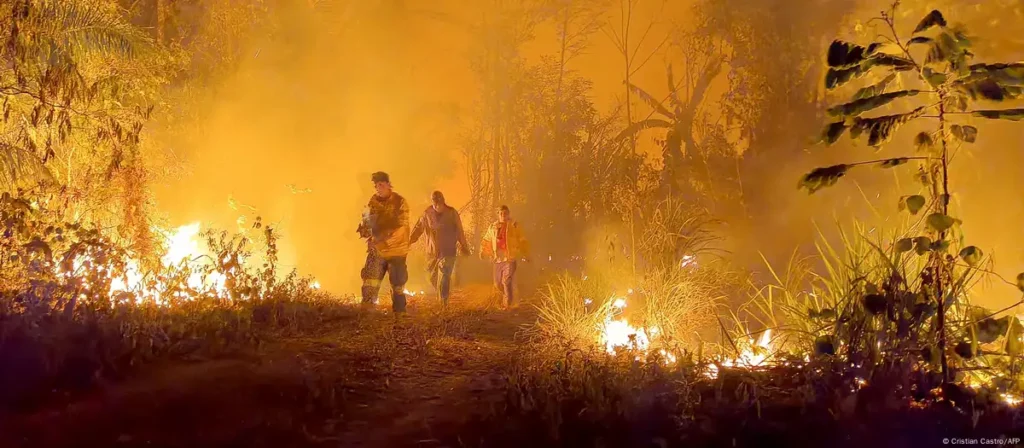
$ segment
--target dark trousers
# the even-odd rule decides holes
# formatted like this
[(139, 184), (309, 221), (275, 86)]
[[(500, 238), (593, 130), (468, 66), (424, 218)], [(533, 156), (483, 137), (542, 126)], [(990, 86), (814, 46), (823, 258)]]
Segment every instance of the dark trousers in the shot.
[(404, 290), (408, 277), (408, 271), (405, 256), (384, 258), (379, 255), (376, 250), (369, 250), (361, 275), (363, 281), (362, 292), (362, 304), (374, 304), (379, 294), (380, 287), (386, 273), (388, 275), (392, 291), (393, 311), (397, 313), (406, 312), (406, 298)]
[(450, 296), (451, 281), (456, 261), (456, 256), (437, 256), (429, 260), (427, 268), (430, 283), (438, 292), (444, 304), (447, 304)]
[(502, 295), (504, 304), (510, 306), (514, 303), (513, 290), (515, 271), (516, 273), (516, 261), (507, 261), (495, 263), (494, 268), (494, 281), (496, 286)]

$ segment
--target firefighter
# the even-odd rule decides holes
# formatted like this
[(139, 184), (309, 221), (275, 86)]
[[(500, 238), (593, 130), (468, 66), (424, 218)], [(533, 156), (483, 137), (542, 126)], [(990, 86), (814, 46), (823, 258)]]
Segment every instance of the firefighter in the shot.
[(485, 233), (480, 246), (480, 257), (489, 260), (493, 263), (494, 282), (501, 296), (503, 308), (513, 307), (515, 303), (513, 293), (513, 289), (518, 259), (526, 260), (529, 256), (529, 246), (518, 223), (511, 218), (509, 208), (503, 204), (497, 211), (497, 221), (492, 224)]
[(369, 201), (363, 215), (363, 219), (357, 230), (360, 236), (367, 239), (367, 256), (361, 275), (363, 282), (362, 291), (362, 301), (365, 306), (372, 306), (376, 301), (381, 283), (387, 273), (392, 290), (392, 308), (396, 315), (406, 312), (405, 286), (408, 279), (407, 256), (410, 248), (409, 208), (406, 200), (393, 190), (388, 174), (383, 172), (372, 173), (371, 179), (374, 184), (376, 191)]
[(464, 256), (470, 253), (463, 228), (460, 215), (456, 209), (447, 205), (441, 191), (434, 191), (431, 196), (431, 205), (424, 212), (422, 216), (417, 222), (412, 231), (411, 242), (416, 243), (422, 234), (426, 236), (425, 245), (428, 265), (427, 269), (430, 283), (438, 293), (442, 301), (443, 305), (447, 306), (450, 297), (451, 279), (456, 263), (456, 257), (460, 254)]

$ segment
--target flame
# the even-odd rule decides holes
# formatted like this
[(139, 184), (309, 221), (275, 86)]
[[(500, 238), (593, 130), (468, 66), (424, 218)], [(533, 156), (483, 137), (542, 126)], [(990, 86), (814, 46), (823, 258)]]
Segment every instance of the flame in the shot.
[[(771, 329), (766, 329), (758, 341), (751, 339), (749, 344), (742, 348), (738, 356), (734, 358), (723, 360), (720, 364), (724, 367), (732, 367), (749, 368), (761, 366), (767, 362), (773, 351), (773, 346), (771, 338)], [(717, 365), (711, 364), (704, 375), (712, 379), (717, 378), (719, 368)]]
[[(621, 312), (627, 305), (626, 299), (622, 297), (612, 299), (612, 312), (605, 319), (601, 333), (601, 343), (605, 345), (607, 352), (614, 355), (618, 348), (630, 348), (638, 350), (645, 351), (650, 347), (650, 339), (644, 330), (635, 328), (629, 324), (625, 318), (619, 319), (615, 319), (615, 315)], [(589, 299), (585, 299), (585, 304), (588, 304)], [(652, 334), (656, 332), (652, 330)]]
[[(175, 228), (172, 232), (155, 227), (155, 233), (164, 237), (165, 252), (160, 259), (162, 264), (167, 267), (185, 264), (191, 266), (203, 256), (209, 256), (208, 252), (202, 249), (198, 238), (201, 230), (200, 223), (195, 222)], [(129, 258), (125, 271), (112, 279), (110, 292), (112, 296), (121, 293), (134, 293), (136, 303), (152, 301), (158, 304), (166, 305), (165, 301), (160, 299), (160, 292), (167, 288), (163, 281), (146, 282), (146, 275), (141, 272), (139, 261)], [(186, 280), (188, 288), (198, 291), (210, 291), (219, 297), (228, 296), (226, 286), (227, 274), (215, 270), (207, 275), (195, 268)], [(190, 299), (186, 292), (179, 292), (175, 295), (180, 299)]]
[(684, 255), (680, 261), (680, 267), (685, 268), (689, 266), (693, 266), (696, 267), (696, 258), (692, 255)]
[(650, 344), (650, 340), (643, 330), (632, 327), (625, 319), (621, 320), (611, 320), (610, 318), (605, 321), (602, 337), (608, 353), (614, 354), (617, 348), (623, 347), (634, 348), (638, 350), (646, 350)]
[[(189, 290), (224, 298), (229, 297), (226, 284), (229, 275), (237, 268), (233, 267), (227, 272), (216, 271), (210, 263), (217, 260), (200, 243), (200, 223), (192, 222), (169, 231), (154, 226), (154, 233), (162, 237), (165, 251), (160, 260), (165, 268), (186, 266), (191, 270), (185, 284)], [(143, 271), (139, 260), (128, 258), (122, 272), (114, 272), (109, 265), (100, 267), (109, 275), (110, 283), (109, 293), (113, 297), (129, 297), (136, 303), (151, 302), (160, 305), (168, 305), (164, 292), (169, 288), (163, 280)], [(74, 260), (71, 272), (63, 272), (70, 276), (88, 262), (94, 264), (98, 261), (85, 256), (79, 256)], [(174, 297), (184, 300), (192, 299), (187, 291), (177, 291)], [(320, 283), (314, 280), (309, 287), (315, 289), (320, 289)], [(240, 259), (239, 263), (245, 262)]]
[(202, 254), (199, 243), (196, 238), (200, 231), (200, 224), (197, 222), (178, 227), (173, 233), (165, 233), (166, 239), (167, 250), (161, 260), (166, 267), (198, 256)]
[[(612, 297), (611, 301), (610, 312), (605, 318), (600, 330), (600, 341), (608, 353), (613, 355), (621, 348), (632, 349), (644, 352), (648, 351), (657, 344), (660, 333), (660, 328), (653, 326), (645, 329), (632, 326), (626, 318), (620, 316), (622, 312), (627, 306), (627, 299), (623, 297)], [(751, 339), (741, 350), (737, 357), (723, 360), (720, 365), (724, 367), (730, 367), (751, 368), (760, 366), (768, 362), (773, 353), (772, 330), (767, 328), (757, 340)], [(674, 364), (677, 359), (675, 355), (664, 349), (658, 349), (664, 364)], [(718, 365), (711, 364), (705, 375), (711, 378), (716, 378), (718, 373)], [(592, 304), (592, 299), (584, 298), (584, 305)], [(634, 290), (629, 289), (630, 296)], [(810, 359), (805, 356), (805, 360)]]
[(676, 356), (673, 354), (663, 349), (660, 352), (666, 365), (674, 364), (677, 360)]
[(1006, 393), (999, 394), (1007, 404), (1011, 406), (1016, 406), (1023, 401), (1020, 397)]

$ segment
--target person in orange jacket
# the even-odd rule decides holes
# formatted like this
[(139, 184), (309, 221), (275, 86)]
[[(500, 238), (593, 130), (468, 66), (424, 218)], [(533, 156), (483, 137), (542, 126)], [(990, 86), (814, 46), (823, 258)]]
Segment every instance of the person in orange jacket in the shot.
[(529, 245), (523, 234), (519, 223), (511, 218), (509, 208), (503, 204), (498, 210), (498, 219), (488, 229), (483, 236), (480, 248), (480, 254), (481, 258), (490, 260), (493, 264), (494, 282), (501, 294), (503, 307), (510, 307), (515, 305), (513, 292), (517, 261), (521, 259), (526, 260), (529, 256)]
[(361, 275), (363, 282), (362, 291), (362, 304), (370, 305), (375, 304), (384, 275), (388, 275), (392, 290), (392, 309), (397, 314), (406, 312), (405, 286), (408, 279), (407, 258), (410, 248), (409, 206), (405, 198), (394, 192), (387, 173), (377, 172), (372, 174), (371, 179), (375, 186), (376, 192), (369, 200), (362, 221), (357, 229), (360, 236), (367, 239), (367, 256)]

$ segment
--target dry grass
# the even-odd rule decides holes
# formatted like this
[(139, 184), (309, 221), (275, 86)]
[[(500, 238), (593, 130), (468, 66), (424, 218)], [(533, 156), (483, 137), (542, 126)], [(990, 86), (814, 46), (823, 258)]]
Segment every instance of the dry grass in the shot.
[(592, 347), (600, 342), (600, 330), (611, 309), (613, 296), (607, 287), (599, 279), (587, 280), (564, 273), (556, 280), (548, 285), (541, 297), (541, 301), (537, 307), (539, 320), (535, 329), (536, 335), (550, 341), (557, 341), (557, 345), (572, 347)]
[(701, 342), (703, 332), (715, 327), (717, 311), (723, 297), (723, 290), (729, 278), (713, 268), (671, 266), (646, 272), (640, 282), (637, 291), (640, 298), (639, 304), (642, 321), (646, 327), (655, 327), (659, 329), (659, 337), (667, 346), (692, 348)]

